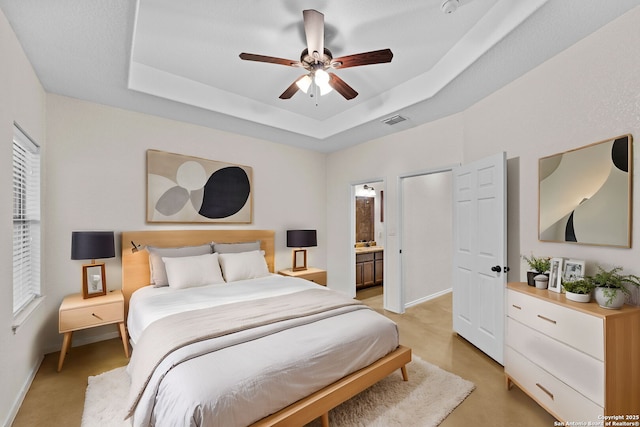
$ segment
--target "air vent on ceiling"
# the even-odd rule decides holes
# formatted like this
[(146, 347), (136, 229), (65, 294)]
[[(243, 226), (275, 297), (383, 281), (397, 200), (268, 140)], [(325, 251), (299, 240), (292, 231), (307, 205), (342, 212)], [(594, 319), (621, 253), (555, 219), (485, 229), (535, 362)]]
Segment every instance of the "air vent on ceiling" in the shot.
[(381, 120), (381, 122), (386, 124), (389, 125), (394, 125), (403, 121), (408, 120), (404, 117), (399, 115), (395, 115)]

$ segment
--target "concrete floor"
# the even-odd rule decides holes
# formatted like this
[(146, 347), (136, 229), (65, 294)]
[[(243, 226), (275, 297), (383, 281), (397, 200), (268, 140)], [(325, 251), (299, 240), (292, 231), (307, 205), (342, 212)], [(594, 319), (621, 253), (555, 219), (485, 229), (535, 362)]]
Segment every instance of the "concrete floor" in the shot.
[[(358, 293), (358, 298), (396, 322), (399, 326), (401, 343), (413, 349), (413, 353), (425, 360), (475, 383), (477, 387), (458, 408), (443, 421), (441, 427), (483, 426), (526, 427), (553, 426), (555, 420), (540, 407), (516, 387), (507, 392), (504, 385), (503, 368), (472, 345), (452, 332), (451, 293), (409, 308), (403, 316), (382, 310), (382, 288), (371, 288)], [(120, 339), (113, 339), (71, 349), (65, 360), (64, 368), (60, 373), (56, 372), (59, 352), (46, 355), (13, 425), (15, 427), (51, 426), (80, 427), (87, 377), (127, 364)]]

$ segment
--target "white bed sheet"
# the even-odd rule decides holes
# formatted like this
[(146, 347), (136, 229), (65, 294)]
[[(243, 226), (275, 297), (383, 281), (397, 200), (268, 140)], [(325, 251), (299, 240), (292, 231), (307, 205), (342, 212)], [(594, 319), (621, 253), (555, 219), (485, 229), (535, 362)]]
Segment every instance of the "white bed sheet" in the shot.
[(143, 330), (154, 321), (169, 315), (185, 311), (199, 309), (237, 302), (288, 294), (304, 289), (323, 287), (303, 279), (273, 274), (265, 277), (222, 284), (208, 285), (184, 289), (173, 289), (169, 287), (156, 288), (149, 286), (141, 288), (134, 292), (130, 300), (127, 322), (127, 328), (132, 344), (135, 345)]

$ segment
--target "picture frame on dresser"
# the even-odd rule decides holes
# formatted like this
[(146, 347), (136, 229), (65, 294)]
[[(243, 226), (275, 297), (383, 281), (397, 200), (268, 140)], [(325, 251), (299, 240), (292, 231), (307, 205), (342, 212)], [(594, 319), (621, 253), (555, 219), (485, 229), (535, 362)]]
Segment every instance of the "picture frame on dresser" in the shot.
[(562, 276), (562, 280), (566, 281), (570, 281), (585, 277), (584, 276), (585, 264), (585, 260), (570, 259), (565, 261)]
[(552, 258), (550, 264), (550, 272), (548, 286), (548, 290), (553, 292), (560, 293), (562, 288), (564, 258)]

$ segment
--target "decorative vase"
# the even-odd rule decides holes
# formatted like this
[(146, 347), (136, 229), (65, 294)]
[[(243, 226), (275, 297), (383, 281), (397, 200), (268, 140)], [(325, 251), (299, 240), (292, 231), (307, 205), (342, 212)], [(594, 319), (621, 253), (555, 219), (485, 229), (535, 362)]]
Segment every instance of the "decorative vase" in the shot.
[(547, 289), (549, 277), (543, 274), (539, 274), (534, 277), (535, 285), (537, 289)]
[(591, 293), (587, 294), (581, 294), (570, 292), (566, 292), (566, 297), (567, 299), (572, 301), (586, 303), (590, 302), (591, 298)]
[(625, 293), (621, 290), (617, 288), (613, 288), (597, 287), (595, 290), (595, 298), (600, 307), (608, 309), (620, 309), (624, 305), (625, 299)]
[(535, 284), (534, 277), (540, 273), (536, 271), (527, 271), (527, 282), (529, 286), (535, 286)]

